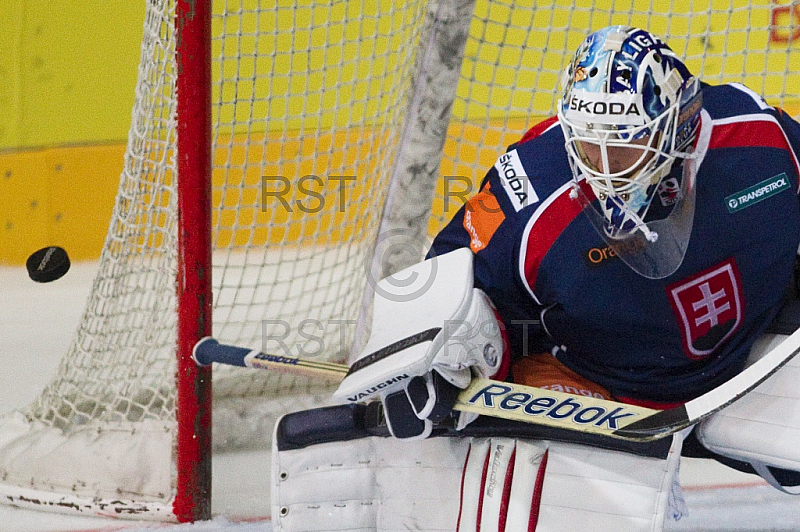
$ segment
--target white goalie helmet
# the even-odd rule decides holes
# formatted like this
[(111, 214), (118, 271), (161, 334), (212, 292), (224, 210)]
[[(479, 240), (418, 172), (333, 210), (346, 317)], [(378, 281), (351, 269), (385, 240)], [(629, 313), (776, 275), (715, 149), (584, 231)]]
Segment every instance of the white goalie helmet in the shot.
[(663, 179), (676, 169), (676, 160), (689, 158), (700, 121), (702, 98), (699, 82), (663, 41), (646, 31), (628, 26), (611, 26), (589, 35), (580, 46), (562, 78), (563, 96), (558, 105), (558, 117), (565, 136), (566, 148), (575, 181), (575, 194), (581, 196), (599, 232), (627, 263), (642, 275), (655, 278), (665, 277), (678, 268), (684, 255), (693, 220), (693, 177), (672, 179), (670, 194), (675, 205), (661, 220), (645, 220)]

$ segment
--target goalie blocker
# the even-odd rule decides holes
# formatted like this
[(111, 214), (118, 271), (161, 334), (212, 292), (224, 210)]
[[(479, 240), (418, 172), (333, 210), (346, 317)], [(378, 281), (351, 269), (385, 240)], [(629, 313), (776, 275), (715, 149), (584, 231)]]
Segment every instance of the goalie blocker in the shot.
[(477, 414), (452, 411), (460, 389), (468, 388), (474, 377), (504, 379), (509, 363), (505, 333), (488, 296), (473, 285), (473, 259), (471, 250), (463, 248), (418, 263), (380, 281), (375, 288), (372, 329), (368, 343), (350, 368), (333, 397), (341, 402), (362, 403), (378, 398), (383, 404), (388, 426), (393, 436), (404, 439), (424, 438), (430, 435), (435, 424), (457, 416), (457, 427), (464, 427), (476, 418)]

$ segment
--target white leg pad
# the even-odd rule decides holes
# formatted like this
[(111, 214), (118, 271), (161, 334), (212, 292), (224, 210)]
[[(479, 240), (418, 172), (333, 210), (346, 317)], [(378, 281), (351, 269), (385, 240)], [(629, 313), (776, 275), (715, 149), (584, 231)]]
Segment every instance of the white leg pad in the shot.
[(433, 438), (415, 441), (400, 441), (388, 438), (371, 437), (343, 442), (323, 443), (296, 450), (273, 452), (273, 527), (276, 532), (361, 531), (392, 532), (402, 530), (473, 532), (479, 529), (483, 532), (536, 530), (540, 532), (585, 530), (600, 531), (661, 531), (672, 485), (677, 473), (681, 439), (676, 437), (667, 458), (651, 458), (575, 444), (507, 438)]
[[(766, 469), (765, 465), (786, 469), (800, 471), (800, 385), (800, 356), (796, 356), (759, 386), (732, 404), (697, 425), (695, 430), (699, 441), (708, 449), (724, 456), (751, 463), (772, 484), (786, 492), (798, 494), (800, 489), (780, 488)], [(786, 337), (781, 335), (764, 335), (753, 345), (749, 362), (756, 361)]]
[(359, 531), (392, 531), (409, 530), (454, 531), (458, 512), (458, 489), (468, 448), (459, 439), (447, 438), (413, 441), (401, 441), (389, 438), (372, 437), (350, 441), (319, 444), (302, 449), (279, 452), (273, 448), (272, 489), (272, 519), (274, 532)]
[(517, 440), (504, 438), (472, 441), (462, 489), (462, 505), (459, 532), (512, 530), (550, 532), (582, 530), (603, 531), (651, 531), (662, 530), (679, 464), (681, 437), (677, 435), (667, 459), (643, 457), (581, 445), (557, 442)]

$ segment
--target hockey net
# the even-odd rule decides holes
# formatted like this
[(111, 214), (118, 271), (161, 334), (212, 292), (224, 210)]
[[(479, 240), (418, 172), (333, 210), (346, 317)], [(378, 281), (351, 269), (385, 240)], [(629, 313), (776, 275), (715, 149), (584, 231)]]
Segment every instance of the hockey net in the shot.
[[(612, 24), (635, 24), (662, 35), (693, 71), (710, 83), (739, 81), (796, 116), (800, 110), (800, 5), (768, 1), (702, 0), (689, 3), (600, 0), (438, 2), (316, 1), (265, 7), (255, 0), (214, 2), (212, 23), (213, 185), (213, 334), (222, 342), (290, 355), (344, 362), (368, 330), (369, 281), (422, 257), (427, 239), (455, 213), (503, 149), (537, 121), (554, 113), (561, 70), (589, 30)], [(174, 520), (173, 500), (184, 487), (176, 480), (176, 326), (176, 277), (179, 272), (176, 217), (176, 114), (175, 6), (170, 0), (149, 0), (147, 4), (136, 100), (117, 200), (98, 272), (78, 330), (55, 378), (29, 408), (5, 416), (0, 427), (0, 492), (6, 502), (55, 510)], [(275, 419), (285, 412), (325, 403), (332, 385), (296, 376), (214, 368), (214, 450), (267, 447)]]

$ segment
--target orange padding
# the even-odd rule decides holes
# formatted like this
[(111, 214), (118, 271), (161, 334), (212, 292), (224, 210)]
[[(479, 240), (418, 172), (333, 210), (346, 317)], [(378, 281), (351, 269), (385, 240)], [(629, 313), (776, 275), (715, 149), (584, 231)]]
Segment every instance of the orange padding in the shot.
[(549, 353), (543, 353), (523, 357), (512, 364), (512, 373), (516, 383), (567, 393), (609, 400), (614, 400), (611, 395), (606, 389), (579, 375), (565, 366)]

